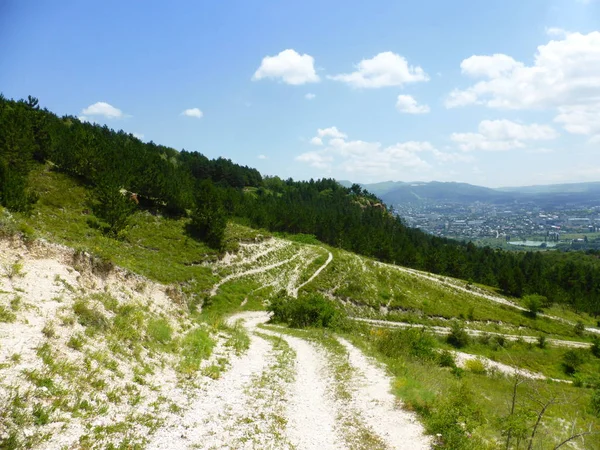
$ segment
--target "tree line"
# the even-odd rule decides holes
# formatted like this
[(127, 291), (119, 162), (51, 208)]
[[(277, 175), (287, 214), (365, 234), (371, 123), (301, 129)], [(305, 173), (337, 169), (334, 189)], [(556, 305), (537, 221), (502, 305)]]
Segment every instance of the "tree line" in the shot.
[[(46, 163), (87, 185), (94, 191), (94, 213), (105, 225), (107, 232), (117, 235), (125, 226), (128, 215), (140, 208), (158, 209), (167, 216), (190, 216), (190, 233), (217, 248), (221, 247), (227, 219), (274, 231), (311, 234), (327, 244), (388, 262), (497, 287), (507, 294), (518, 297), (528, 294), (541, 294), (551, 302), (563, 303), (598, 316), (600, 311), (600, 260), (595, 252), (509, 252), (433, 236), (407, 226), (373, 195), (357, 185), (347, 188), (330, 179), (299, 181), (262, 176), (256, 169), (236, 164), (225, 158), (210, 159), (198, 152), (174, 149), (151, 142), (145, 143), (128, 133), (81, 121), (73, 116), (60, 117), (40, 107), (37, 98), (16, 101), (7, 99), (0, 94), (0, 203), (11, 210), (28, 212), (36, 200), (27, 183), (28, 173), (39, 164)], [(135, 203), (127, 196), (135, 194)]]

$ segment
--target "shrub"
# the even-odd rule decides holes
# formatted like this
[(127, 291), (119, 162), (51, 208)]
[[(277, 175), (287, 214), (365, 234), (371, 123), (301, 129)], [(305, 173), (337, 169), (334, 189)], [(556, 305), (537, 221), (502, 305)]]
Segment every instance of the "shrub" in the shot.
[(451, 331), (447, 338), (447, 342), (451, 345), (457, 348), (462, 348), (469, 344), (470, 338), (463, 326), (460, 322), (454, 321), (451, 326)]
[(447, 395), (441, 396), (435, 404), (430, 416), (426, 420), (426, 425), (427, 431), (431, 434), (439, 436), (440, 443), (444, 448), (453, 449), (468, 449), (483, 448), (482, 443), (472, 436), (472, 432), (482, 423), (483, 415), (476, 405), (469, 387), (462, 382), (458, 387), (452, 389)]
[(189, 225), (190, 234), (197, 237), (205, 242), (211, 247), (218, 250), (222, 250), (225, 243), (225, 232), (227, 224), (227, 217), (223, 207), (223, 203), (218, 190), (210, 180), (205, 180), (198, 186), (196, 202), (196, 207), (191, 215), (191, 221)]
[(38, 199), (31, 194), (27, 188), (27, 183), (26, 176), (10, 167), (4, 161), (0, 161), (0, 203), (10, 210), (15, 211), (28, 212), (31, 210), (31, 206)]
[(269, 304), (266, 308), (271, 314), (271, 321), (275, 323), (288, 323), (290, 319), (290, 303), (292, 299), (288, 297), (285, 291), (280, 291), (271, 299)]
[(593, 393), (590, 402), (590, 406), (593, 414), (599, 417), (600, 417), (600, 388), (597, 388)]
[(439, 357), (435, 351), (435, 339), (427, 332), (424, 329), (411, 328), (404, 330), (395, 330), (382, 334), (377, 340), (377, 347), (380, 352), (389, 357), (399, 357), (407, 354), (421, 359), (433, 361)]
[(585, 326), (583, 322), (578, 320), (574, 327), (574, 331), (576, 335), (581, 336), (584, 334), (585, 330)]
[(183, 339), (182, 344), (182, 359), (179, 366), (179, 371), (185, 374), (189, 375), (199, 370), (200, 366), (202, 360), (209, 357), (214, 346), (214, 343), (206, 331), (200, 328), (197, 328), (187, 333)]
[(335, 303), (316, 293), (303, 294), (297, 299), (291, 298), (283, 294), (280, 294), (274, 298), (268, 308), (273, 314), (273, 321), (288, 323), (293, 328), (317, 327), (328, 327), (332, 328), (341, 326), (344, 318), (342, 312)]
[(444, 350), (438, 354), (438, 362), (441, 367), (448, 367), (452, 368), (456, 367), (455, 359), (452, 353), (446, 350)]
[(596, 337), (594, 337), (592, 345), (590, 351), (591, 349), (591, 353), (596, 357), (600, 358), (600, 338)]
[(535, 319), (540, 311), (541, 312), (543, 305), (547, 303), (547, 298), (541, 295), (534, 294), (523, 297), (524, 306), (528, 309), (527, 313), (530, 317)]
[(580, 353), (574, 350), (568, 350), (563, 356), (562, 366), (566, 374), (573, 375), (577, 370), (583, 363), (583, 358)]
[(95, 189), (95, 202), (92, 207), (93, 214), (105, 224), (105, 232), (113, 237), (117, 237), (124, 231), (128, 224), (129, 218), (136, 209), (136, 204), (126, 195), (122, 193), (118, 184), (111, 181), (101, 181)]
[(471, 372), (477, 374), (485, 374), (487, 370), (482, 360), (478, 358), (474, 359), (470, 359), (465, 362), (465, 368)]
[(538, 338), (538, 340), (537, 344), (540, 349), (542, 349), (546, 348), (547, 344), (547, 340), (545, 336), (544, 335), (540, 335)]

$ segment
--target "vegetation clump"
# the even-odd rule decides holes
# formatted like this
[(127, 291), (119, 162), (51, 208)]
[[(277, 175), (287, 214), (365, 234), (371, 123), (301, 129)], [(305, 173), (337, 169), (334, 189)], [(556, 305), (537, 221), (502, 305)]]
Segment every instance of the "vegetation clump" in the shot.
[(288, 323), (291, 327), (298, 328), (314, 327), (333, 328), (340, 326), (344, 319), (344, 314), (336, 304), (317, 293), (302, 294), (296, 299), (290, 297), (281, 292), (279, 295), (272, 299), (267, 309), (272, 313), (272, 321), (278, 323)]
[(454, 320), (451, 325), (450, 333), (447, 337), (447, 342), (453, 346), (457, 348), (461, 348), (466, 346), (470, 343), (470, 338), (467, 332), (461, 322)]

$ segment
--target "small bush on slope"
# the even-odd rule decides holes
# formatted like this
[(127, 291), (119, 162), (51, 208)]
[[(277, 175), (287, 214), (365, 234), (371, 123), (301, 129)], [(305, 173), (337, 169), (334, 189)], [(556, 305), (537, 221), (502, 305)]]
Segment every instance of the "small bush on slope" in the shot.
[(470, 340), (469, 336), (465, 330), (463, 325), (457, 321), (453, 321), (451, 327), (451, 331), (447, 338), (448, 343), (457, 348), (461, 348), (467, 346)]
[(315, 327), (334, 328), (342, 326), (344, 319), (344, 314), (335, 303), (325, 298), (321, 294), (315, 293), (305, 294), (301, 294), (298, 299), (294, 299), (282, 293), (274, 297), (267, 309), (273, 313), (272, 321), (276, 322), (287, 323), (292, 327), (297, 328)]
[(376, 341), (377, 349), (383, 354), (388, 357), (400, 357), (408, 354), (424, 360), (432, 361), (436, 359), (435, 340), (430, 334), (421, 329), (410, 328), (412, 329), (387, 331), (381, 330)]

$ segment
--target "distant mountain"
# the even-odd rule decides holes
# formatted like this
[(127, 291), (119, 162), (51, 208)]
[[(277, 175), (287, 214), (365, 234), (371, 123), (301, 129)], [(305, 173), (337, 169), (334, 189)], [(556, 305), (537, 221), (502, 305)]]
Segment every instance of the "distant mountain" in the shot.
[[(384, 182), (375, 183), (369, 184), (365, 184), (357, 183), (361, 186), (366, 189), (371, 193), (380, 196), (399, 188), (402, 186), (408, 184), (404, 182), (386, 181)], [(352, 186), (354, 182), (347, 180), (337, 180), (337, 182), (343, 186), (348, 188)]]
[(600, 193), (600, 182), (587, 182), (585, 183), (570, 183), (564, 184), (542, 185), (537, 185), (518, 187), (502, 187), (497, 189), (498, 191), (527, 193), (532, 194), (548, 194), (581, 193)]
[[(363, 188), (380, 197), (388, 205), (406, 204), (449, 203), (467, 204), (478, 202), (499, 204), (515, 202), (534, 202), (542, 206), (548, 206), (560, 204), (591, 204), (597, 202), (600, 206), (600, 182), (577, 183), (515, 187), (504, 187), (496, 189), (456, 182), (401, 182), (388, 181), (372, 184), (360, 184)], [(348, 187), (352, 185), (352, 181), (344, 180), (341, 184)]]

